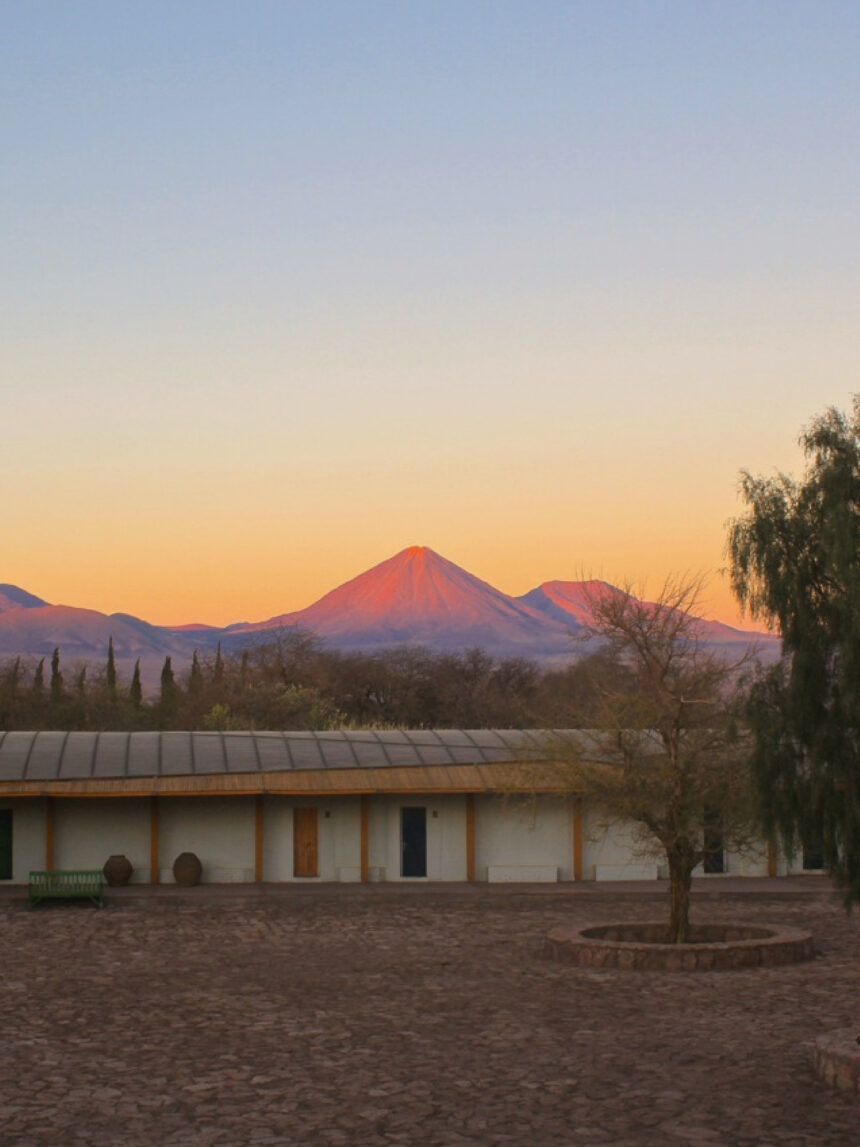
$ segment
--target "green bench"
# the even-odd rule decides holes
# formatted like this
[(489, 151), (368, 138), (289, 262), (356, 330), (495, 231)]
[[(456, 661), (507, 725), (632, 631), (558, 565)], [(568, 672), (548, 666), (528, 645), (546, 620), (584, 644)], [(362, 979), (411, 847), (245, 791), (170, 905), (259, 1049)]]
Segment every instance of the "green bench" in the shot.
[(103, 891), (104, 877), (101, 870), (46, 870), (44, 871), (30, 871), (29, 876), (28, 901), (30, 907), (45, 899), (64, 898), (91, 899), (99, 908), (103, 907)]

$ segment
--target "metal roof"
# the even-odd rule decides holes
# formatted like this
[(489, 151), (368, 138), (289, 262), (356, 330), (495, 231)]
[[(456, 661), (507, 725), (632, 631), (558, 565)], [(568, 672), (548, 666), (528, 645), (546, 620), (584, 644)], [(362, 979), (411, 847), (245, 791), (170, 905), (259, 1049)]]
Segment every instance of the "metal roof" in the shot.
[(111, 779), (216, 777), (232, 775), (394, 769), (510, 763), (534, 756), (546, 742), (544, 731), (484, 730), (363, 730), (308, 732), (0, 732), (0, 784), (14, 782), (74, 782)]

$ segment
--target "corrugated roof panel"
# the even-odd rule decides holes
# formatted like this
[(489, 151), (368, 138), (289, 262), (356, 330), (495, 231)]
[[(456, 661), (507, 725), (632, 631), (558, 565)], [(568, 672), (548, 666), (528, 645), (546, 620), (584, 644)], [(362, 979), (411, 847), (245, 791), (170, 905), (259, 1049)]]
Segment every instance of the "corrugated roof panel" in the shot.
[(472, 746), (452, 746), (448, 746), (448, 751), (451, 757), (456, 764), (480, 764), (484, 762), (482, 754)]
[(98, 734), (93, 732), (77, 732), (68, 736), (62, 756), (59, 775), (58, 779), (65, 780), (92, 777), (96, 744)]
[(419, 730), (403, 730), (410, 743), (417, 746), (428, 745), (438, 746), (440, 742), (437, 734), (434, 730), (423, 729)]
[(362, 740), (351, 742), (357, 758), (359, 767), (364, 768), (371, 768), (386, 767), (389, 762), (384, 748), (379, 742)]
[(375, 734), (379, 741), (385, 743), (408, 744), (409, 740), (406, 734), (403, 730), (376, 730)]
[(255, 737), (233, 733), (224, 733), (223, 738), (223, 745), (226, 752), (228, 771), (240, 773), (258, 772), (260, 767), (255, 746)]
[(208, 775), (226, 772), (225, 752), (221, 734), (217, 732), (196, 732), (191, 735), (192, 743), (191, 747), (194, 773)]
[(451, 751), (448, 748), (438, 745), (433, 746), (425, 744), (417, 747), (417, 752), (421, 765), (447, 765), (452, 763)]
[(342, 736), (337, 739), (321, 735), (317, 742), (326, 768), (356, 768), (356, 757), (349, 743)]
[(161, 734), (156, 732), (137, 732), (132, 734), (129, 746), (127, 776), (132, 777), (150, 777), (159, 775), (159, 769)]
[(497, 748), (504, 745), (498, 733), (492, 730), (486, 729), (479, 729), (477, 730), (468, 730), (464, 731), (470, 737), (474, 744), (484, 748)]
[(395, 767), (421, 764), (421, 760), (415, 747), (407, 743), (389, 743), (385, 746), (388, 759), (388, 764)]
[(95, 758), (93, 770), (93, 776), (100, 777), (119, 777), (125, 775), (126, 765), (130, 734), (123, 732), (103, 732), (99, 735), (95, 750)]
[(26, 765), (26, 778), (36, 780), (54, 779), (58, 776), (61, 757), (68, 733), (50, 731), (37, 734)]
[(440, 730), (435, 730), (436, 735), (443, 744), (454, 746), (472, 746), (471, 738), (464, 731), (455, 729), (442, 729)]
[(193, 774), (191, 750), (191, 734), (186, 732), (182, 733), (163, 732), (161, 736), (161, 776), (180, 775)]
[[(266, 771), (287, 771), (292, 767), (286, 744), (281, 733), (271, 733), (262, 732), (253, 734), (262, 769)], [(240, 732), (237, 736), (244, 736)]]
[(289, 734), (288, 738), (290, 755), (292, 759), (294, 768), (298, 769), (319, 768), (326, 766), (316, 741), (310, 734)]

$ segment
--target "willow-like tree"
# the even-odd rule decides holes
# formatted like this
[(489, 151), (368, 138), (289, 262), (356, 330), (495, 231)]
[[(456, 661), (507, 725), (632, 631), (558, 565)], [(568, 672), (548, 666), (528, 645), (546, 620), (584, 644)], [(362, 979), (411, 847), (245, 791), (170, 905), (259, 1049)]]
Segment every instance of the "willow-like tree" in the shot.
[(821, 848), (826, 866), (844, 887), (848, 900), (860, 900), (860, 396), (855, 396), (851, 415), (832, 408), (814, 420), (799, 439), (807, 462), (801, 482), (783, 473), (771, 478), (742, 474), (742, 494), (749, 510), (730, 525), (728, 545), (734, 593), (750, 614), (778, 628), (782, 638), (782, 659), (757, 679), (750, 696), (749, 715), (755, 739), (754, 775), (766, 828), (780, 836), (789, 855), (801, 844)]
[[(629, 591), (594, 592), (589, 602), (592, 634), (603, 641), (603, 662), (593, 681), (592, 727), (567, 736), (548, 735), (543, 748), (548, 761), (534, 765), (535, 780), (560, 792), (580, 796), (598, 816), (635, 827), (642, 851), (664, 861), (669, 881), (669, 941), (681, 944), (689, 939), (691, 880), (696, 866), (721, 857), (725, 848), (742, 849), (752, 842), (748, 748), (737, 724), (740, 699), (735, 683), (741, 660), (731, 663), (708, 648), (702, 637), (696, 611), (700, 586), (697, 581), (668, 582), (655, 603), (642, 602)], [(606, 673), (607, 658), (616, 666), (613, 673)]]

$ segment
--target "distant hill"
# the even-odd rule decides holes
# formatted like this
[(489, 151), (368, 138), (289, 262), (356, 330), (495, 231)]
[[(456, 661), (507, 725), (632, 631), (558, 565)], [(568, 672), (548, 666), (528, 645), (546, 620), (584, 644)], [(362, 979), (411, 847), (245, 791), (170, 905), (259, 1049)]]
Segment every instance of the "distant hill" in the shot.
[[(162, 627), (123, 613), (108, 614), (50, 603), (13, 585), (0, 585), (0, 656), (25, 655), (47, 657), (59, 646), (64, 665), (76, 661), (100, 662), (106, 658), (108, 641), (112, 636), (118, 666), (128, 673), (138, 657), (150, 685), (157, 681), (158, 670), (168, 654), (179, 668), (190, 662), (194, 649), (212, 651), (219, 641), (234, 649), (266, 640), (279, 632), (299, 630), (314, 634), (333, 648), (371, 652), (402, 644), (421, 645), (442, 653), (478, 646), (495, 656), (521, 656), (551, 664), (564, 663), (593, 647), (586, 630), (591, 621), (590, 602), (604, 594), (619, 594), (623, 591), (603, 581), (548, 581), (518, 598), (506, 594), (428, 548), (413, 545), (325, 594), (311, 606), (254, 623), (243, 622), (222, 628), (194, 624)], [(699, 624), (704, 641), (718, 649), (758, 645), (768, 659), (778, 654), (779, 640), (703, 619)]]

